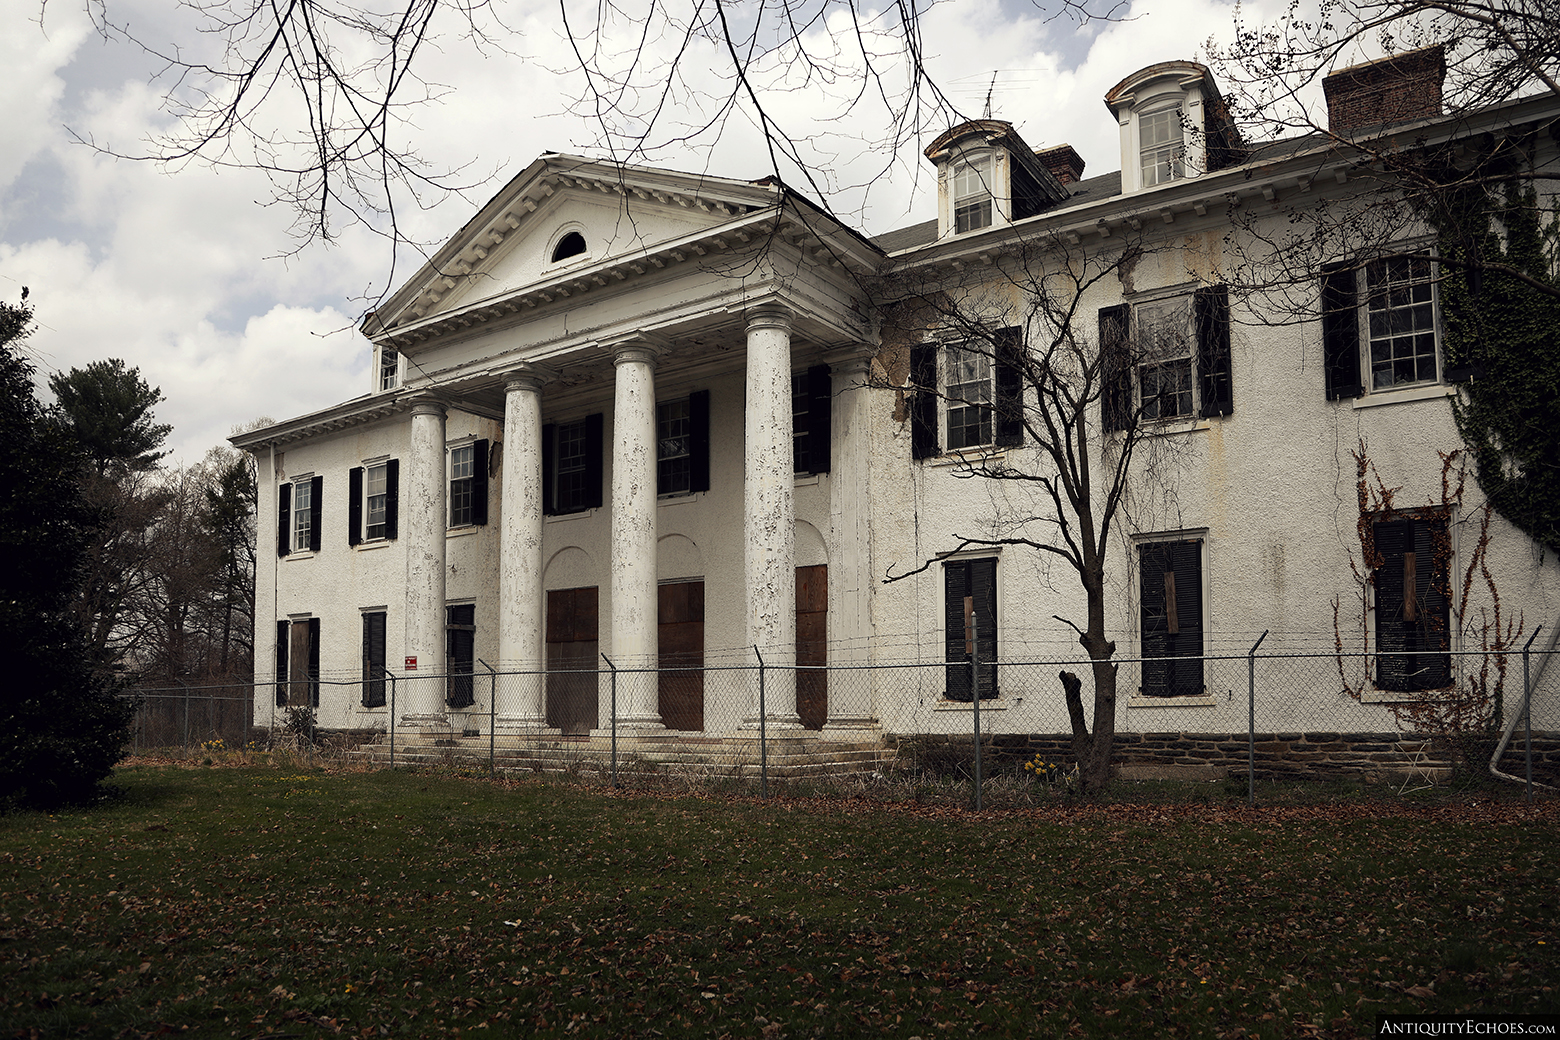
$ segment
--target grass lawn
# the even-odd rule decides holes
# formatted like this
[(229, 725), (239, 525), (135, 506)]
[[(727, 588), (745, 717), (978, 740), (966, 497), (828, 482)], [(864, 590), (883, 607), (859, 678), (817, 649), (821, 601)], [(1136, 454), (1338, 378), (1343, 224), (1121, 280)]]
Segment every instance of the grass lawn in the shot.
[(860, 801), (713, 799), (431, 773), (141, 766), (120, 770), (121, 800), (97, 811), (0, 819), (0, 1037), (134, 1037), (181, 1033), (200, 1037), (451, 1036), (481, 1030), (516, 1036), (942, 1037), (947, 1036), (1371, 1037), (1380, 1012), (1560, 1012), (1560, 930), (1557, 926), (1560, 803), (1365, 804), (1247, 809), (1241, 803), (1067, 807), (985, 813)]

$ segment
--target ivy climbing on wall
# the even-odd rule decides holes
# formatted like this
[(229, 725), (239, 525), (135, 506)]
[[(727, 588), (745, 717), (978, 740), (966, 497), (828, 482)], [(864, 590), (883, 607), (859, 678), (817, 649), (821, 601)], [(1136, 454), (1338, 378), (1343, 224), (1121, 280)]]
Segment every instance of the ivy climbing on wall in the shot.
[(1476, 480), (1495, 510), (1551, 553), (1560, 554), (1560, 292), (1560, 206), (1554, 196), (1539, 196), (1531, 181), (1512, 177), (1493, 191), (1479, 183), (1447, 190), (1429, 217), (1438, 229), (1442, 266), (1441, 303), (1448, 377), (1460, 385), (1453, 406), (1456, 423), (1473, 463)]

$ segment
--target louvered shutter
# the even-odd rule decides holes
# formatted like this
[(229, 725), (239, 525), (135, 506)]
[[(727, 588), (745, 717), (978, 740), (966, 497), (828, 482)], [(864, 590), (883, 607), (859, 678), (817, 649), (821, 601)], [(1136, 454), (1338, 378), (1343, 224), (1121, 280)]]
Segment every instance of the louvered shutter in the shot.
[(1348, 261), (1323, 265), (1321, 282), (1321, 308), (1325, 391), (1328, 400), (1360, 397), (1365, 393), (1361, 374), (1357, 288), (1357, 271)]
[(290, 539), (292, 488), (291, 483), (285, 483), (279, 486), (278, 501), (277, 547), (277, 556), (284, 557), (290, 553)]
[(490, 443), (487, 439), (476, 440), (473, 446), (473, 462), (471, 523), (480, 526), (488, 524), (489, 472), (489, 455)]
[(689, 395), (689, 492), (701, 492), (710, 490), (710, 391), (701, 389)]
[(557, 515), (556, 491), (557, 473), (557, 424), (543, 424), (542, 429), (542, 506), (544, 515)]
[(586, 416), (585, 423), (586, 479), (585, 508), (598, 508), (603, 505), (604, 465), (604, 413), (593, 413)]
[(965, 632), (964, 599), (972, 596), (976, 619), (976, 643), (981, 700), (991, 699), (998, 695), (997, 673), (998, 631), (996, 584), (996, 557), (948, 562), (944, 565), (945, 649), (946, 699), (964, 702), (971, 702), (970, 669)]
[(382, 611), (362, 614), (362, 703), (364, 707), (383, 707), (386, 702), (386, 681), (384, 675), (384, 663), (386, 656), (386, 615)]
[(474, 605), (467, 604), (447, 607), (447, 665), (449, 673), (447, 691), (447, 699), (450, 706), (456, 708), (468, 707), (474, 703), (474, 683), (472, 675), (474, 668)]
[(1195, 696), (1204, 693), (1201, 549), (1200, 540), (1147, 543), (1139, 547), (1140, 579), (1140, 627), (1142, 666), (1141, 691), (1148, 696)]
[(288, 687), (287, 683), (289, 662), (288, 655), (288, 648), (290, 636), (290, 623), (286, 620), (281, 620), (276, 623), (275, 667), (275, 703), (279, 708), (288, 704)]
[(1198, 352), (1197, 365), (1203, 418), (1211, 418), (1230, 415), (1233, 411), (1232, 386), (1231, 330), (1228, 285), (1199, 287), (1193, 297)]
[(1023, 337), (1021, 328), (1010, 327), (998, 330), (994, 335), (995, 349), (995, 390), (994, 441), (997, 446), (1012, 447), (1022, 445), (1024, 425), (1024, 387), (1022, 363)]
[(1101, 410), (1102, 428), (1106, 433), (1130, 429), (1134, 424), (1130, 338), (1130, 308), (1123, 304), (1100, 309), (1098, 314), (1099, 344), (1101, 355)]
[(311, 617), (307, 622), (309, 646), (308, 660), (309, 701), (311, 707), (316, 708), (320, 707), (320, 690), (321, 662), (320, 658), (321, 622), (318, 617)]
[(832, 456), (831, 436), (832, 384), (830, 367), (826, 364), (809, 367), (806, 374), (807, 388), (807, 449), (806, 472), (817, 474), (830, 473)]
[(399, 478), (399, 459), (389, 459), (386, 464), (386, 495), (385, 536), (387, 540), (395, 540), (398, 536)]
[(309, 549), (312, 553), (320, 551), (322, 540), (323, 484), (323, 476), (314, 476), (311, 481), (310, 521)]
[(364, 467), (354, 467), (349, 470), (349, 518), (348, 543), (353, 546), (360, 544), (362, 540), (363, 514), (363, 495)]
[(921, 459), (935, 456), (941, 453), (938, 431), (937, 362), (937, 347), (933, 343), (911, 347), (910, 372), (912, 398), (909, 403), (911, 424), (912, 458)]

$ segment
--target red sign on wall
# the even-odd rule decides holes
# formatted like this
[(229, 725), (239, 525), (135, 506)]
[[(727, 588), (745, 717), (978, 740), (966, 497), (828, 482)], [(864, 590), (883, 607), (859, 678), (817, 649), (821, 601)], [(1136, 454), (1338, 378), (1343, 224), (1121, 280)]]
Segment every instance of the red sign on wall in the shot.
[(407, 656), (405, 659), (405, 671), (413, 671), (417, 670), (417, 656)]

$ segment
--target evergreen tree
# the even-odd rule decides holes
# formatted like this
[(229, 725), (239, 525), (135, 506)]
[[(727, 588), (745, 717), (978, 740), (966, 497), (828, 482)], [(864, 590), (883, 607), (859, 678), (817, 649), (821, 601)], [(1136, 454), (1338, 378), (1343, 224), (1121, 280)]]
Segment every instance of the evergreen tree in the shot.
[(71, 438), (47, 417), (34, 392), (31, 367), (20, 351), (33, 326), (31, 308), (0, 303), (0, 656), (8, 673), (0, 698), (0, 806), (44, 808), (93, 799), (119, 759), (127, 742), (131, 710), (112, 681), (95, 674), (71, 610), (79, 593), (79, 563), (92, 517), (80, 491), (81, 456)]

